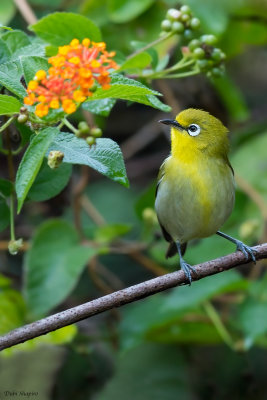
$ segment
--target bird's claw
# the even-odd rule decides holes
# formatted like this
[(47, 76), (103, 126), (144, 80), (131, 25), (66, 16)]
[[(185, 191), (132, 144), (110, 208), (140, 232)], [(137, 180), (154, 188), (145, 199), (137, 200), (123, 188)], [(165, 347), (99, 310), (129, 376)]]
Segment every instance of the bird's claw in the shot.
[(257, 251), (246, 245), (242, 242), (241, 241), (237, 241), (237, 250), (241, 251), (245, 256), (247, 261), (249, 259), (249, 255), (250, 256), (254, 264), (256, 264), (256, 259), (255, 255), (257, 252)]
[(191, 285), (192, 281), (192, 277), (191, 272), (192, 270), (194, 274), (198, 275), (198, 274), (195, 268), (189, 264), (184, 261), (181, 261), (180, 264), (181, 264), (181, 268), (184, 272), (189, 282), (189, 285)]

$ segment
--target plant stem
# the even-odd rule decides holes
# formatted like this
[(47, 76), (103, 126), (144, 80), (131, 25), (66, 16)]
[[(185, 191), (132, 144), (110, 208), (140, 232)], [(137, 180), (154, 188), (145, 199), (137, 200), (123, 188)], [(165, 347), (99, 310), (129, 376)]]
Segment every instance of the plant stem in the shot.
[(164, 71), (161, 71), (161, 73), (152, 73), (143, 77), (153, 79), (168, 79), (179, 78), (183, 78), (185, 77), (199, 74), (200, 71), (198, 70), (190, 70), (192, 71), (188, 71), (175, 74), (169, 74), (164, 75)]
[(205, 301), (203, 304), (204, 309), (207, 314), (214, 325), (218, 333), (222, 339), (231, 349), (235, 348), (233, 339), (223, 323), (218, 313), (213, 305), (209, 301)]
[(56, 127), (60, 130), (64, 125), (64, 121), (61, 121), (61, 123)]
[(163, 36), (162, 36), (155, 40), (149, 43), (145, 46), (137, 50), (129, 56), (127, 58), (128, 60), (145, 51), (153, 47), (169, 38), (175, 34), (172, 32), (170, 32)]
[(62, 119), (63, 125), (59, 127), (62, 127), (64, 125), (65, 125), (75, 134), (79, 131), (65, 118)]
[(13, 121), (16, 117), (17, 116), (13, 116), (9, 118), (0, 128), (0, 132), (4, 131)]
[(14, 193), (12, 192), (10, 199), (10, 239), (13, 241), (15, 241), (15, 231), (14, 214)]

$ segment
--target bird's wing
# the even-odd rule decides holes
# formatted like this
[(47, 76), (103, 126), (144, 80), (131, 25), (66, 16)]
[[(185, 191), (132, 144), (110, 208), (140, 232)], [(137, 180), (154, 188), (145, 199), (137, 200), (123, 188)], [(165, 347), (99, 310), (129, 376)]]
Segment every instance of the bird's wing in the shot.
[(227, 156), (226, 159), (227, 160), (225, 160), (227, 164), (231, 170), (234, 177), (234, 171), (232, 166)]
[[(161, 228), (163, 236), (166, 241), (170, 243), (166, 253), (166, 258), (168, 258), (174, 256), (177, 252), (177, 247), (171, 236), (164, 227), (158, 217), (159, 224)], [(161, 182), (164, 177), (165, 169), (165, 164), (168, 159), (168, 157), (163, 163), (160, 168), (158, 178), (158, 180), (155, 193), (155, 199), (157, 196), (159, 187)], [(184, 255), (185, 251), (186, 251), (187, 243), (183, 243), (181, 246), (182, 255)]]

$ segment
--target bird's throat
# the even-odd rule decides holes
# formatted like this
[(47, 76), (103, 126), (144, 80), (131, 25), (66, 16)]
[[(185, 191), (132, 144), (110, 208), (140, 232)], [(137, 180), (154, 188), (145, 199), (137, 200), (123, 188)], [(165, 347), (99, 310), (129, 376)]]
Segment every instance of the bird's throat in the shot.
[(197, 142), (186, 132), (176, 132), (178, 131), (173, 129), (171, 133), (171, 153), (174, 158), (184, 162), (187, 163), (191, 163), (199, 157), (202, 152)]

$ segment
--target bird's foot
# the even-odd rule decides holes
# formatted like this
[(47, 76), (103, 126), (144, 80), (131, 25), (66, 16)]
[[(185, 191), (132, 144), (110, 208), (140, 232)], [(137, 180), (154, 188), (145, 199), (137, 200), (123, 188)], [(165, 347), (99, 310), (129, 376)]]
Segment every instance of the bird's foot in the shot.
[(181, 268), (184, 272), (189, 282), (189, 285), (191, 285), (192, 280), (192, 276), (191, 271), (195, 274), (197, 275), (198, 274), (195, 268), (189, 264), (187, 263), (182, 259), (180, 259), (180, 264)]
[(257, 252), (257, 251), (248, 246), (242, 242), (238, 240), (236, 240), (236, 244), (237, 246), (236, 250), (238, 250), (242, 252), (245, 256), (247, 260), (248, 260), (250, 256), (255, 265), (256, 263), (256, 259), (255, 255)]

